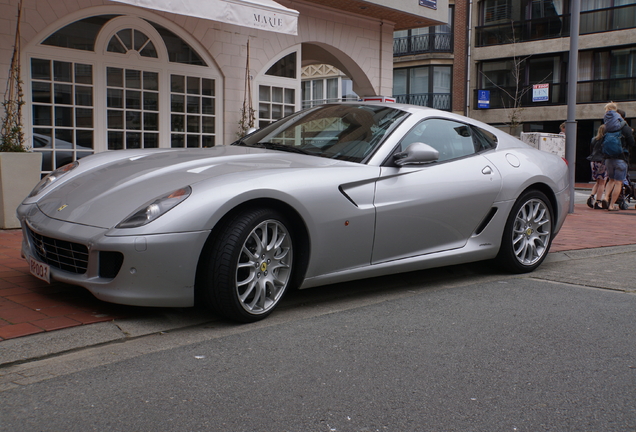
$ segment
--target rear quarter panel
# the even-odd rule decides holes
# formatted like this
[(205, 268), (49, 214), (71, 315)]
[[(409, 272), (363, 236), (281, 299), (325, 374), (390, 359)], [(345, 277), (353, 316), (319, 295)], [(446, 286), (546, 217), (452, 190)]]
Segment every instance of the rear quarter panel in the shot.
[(556, 221), (555, 228), (555, 234), (559, 230), (565, 219), (570, 198), (567, 190), (569, 185), (567, 164), (559, 156), (524, 145), (519, 147), (503, 148), (484, 154), (500, 171), (503, 179), (503, 185), (495, 203), (514, 202), (524, 190), (536, 185), (546, 185), (552, 193), (555, 204), (554, 208)]

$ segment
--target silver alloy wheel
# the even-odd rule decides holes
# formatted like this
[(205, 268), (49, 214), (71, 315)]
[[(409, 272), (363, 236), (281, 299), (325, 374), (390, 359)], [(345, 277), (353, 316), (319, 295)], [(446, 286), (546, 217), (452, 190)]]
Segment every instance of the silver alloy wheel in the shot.
[(293, 254), (291, 237), (285, 226), (277, 220), (266, 220), (256, 226), (247, 237), (241, 249), (237, 265), (235, 285), (239, 302), (244, 309), (251, 314), (259, 315), (270, 311), (277, 303), (284, 293), (291, 275)]
[(551, 237), (552, 229), (551, 213), (544, 201), (537, 199), (530, 199), (520, 207), (515, 219), (513, 229), (512, 244), (515, 257), (522, 265), (530, 266), (539, 261), (547, 252)]

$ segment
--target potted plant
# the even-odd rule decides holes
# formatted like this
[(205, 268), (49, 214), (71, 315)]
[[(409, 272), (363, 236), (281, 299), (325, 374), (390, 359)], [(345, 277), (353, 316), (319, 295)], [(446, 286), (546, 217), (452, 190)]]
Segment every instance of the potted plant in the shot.
[(18, 11), (15, 42), (6, 90), (2, 104), (4, 113), (1, 123), (0, 136), (0, 228), (4, 229), (13, 228), (19, 228), (20, 224), (16, 216), (17, 207), (39, 180), (41, 167), (41, 153), (32, 153), (25, 143), (21, 109), (24, 104), (22, 88), (22, 82), (20, 78), (19, 44), (20, 36), (21, 0), (18, 4)]

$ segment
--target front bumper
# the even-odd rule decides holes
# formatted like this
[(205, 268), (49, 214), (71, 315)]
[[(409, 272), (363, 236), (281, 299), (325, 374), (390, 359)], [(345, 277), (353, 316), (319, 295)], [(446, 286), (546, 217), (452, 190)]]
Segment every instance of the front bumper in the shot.
[[(159, 307), (188, 307), (194, 305), (194, 288), (196, 271), (200, 254), (209, 235), (209, 231), (185, 232), (139, 236), (108, 236), (105, 229), (70, 223), (52, 219), (41, 213), (35, 204), (20, 207), (19, 214), (23, 232), (22, 252), (23, 256), (38, 259), (38, 252), (34, 243), (32, 233), (49, 238), (86, 246), (87, 252), (87, 263), (81, 273), (60, 268), (56, 264), (51, 265), (50, 274), (53, 280), (84, 287), (100, 300), (120, 304)], [(100, 256), (104, 257), (103, 252), (117, 252), (124, 257), (118, 272), (107, 272), (109, 276), (104, 277), (103, 264), (100, 272)]]

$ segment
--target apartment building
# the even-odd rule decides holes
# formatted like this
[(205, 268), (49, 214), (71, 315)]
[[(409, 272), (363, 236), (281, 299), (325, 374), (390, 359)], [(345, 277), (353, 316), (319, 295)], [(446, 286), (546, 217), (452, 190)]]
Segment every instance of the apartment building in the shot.
[[(471, 2), (471, 40), (467, 116), (513, 131), (558, 133), (560, 124), (567, 118), (567, 82), (570, 52), (571, 1), (567, 0), (483, 0)], [(590, 180), (589, 164), (585, 158), (589, 155), (589, 143), (600, 125), (606, 102), (613, 101), (627, 113), (627, 121), (634, 127), (636, 116), (636, 0), (581, 0), (576, 117), (577, 123), (576, 181)], [(631, 168), (635, 167), (636, 158), (633, 150)]]
[(466, 110), (467, 79), (468, 39), (468, 2), (463, 0), (450, 0), (447, 23), (441, 25), (403, 30), (394, 32), (393, 50), (394, 56), (393, 67), (393, 95), (399, 102), (431, 107), (464, 115)]

